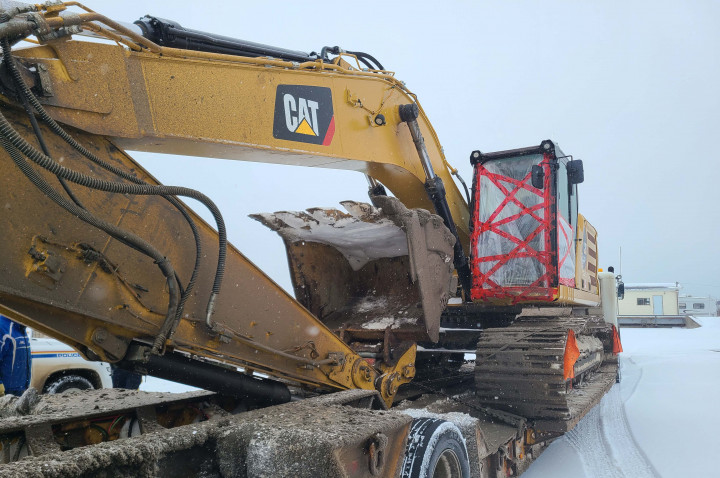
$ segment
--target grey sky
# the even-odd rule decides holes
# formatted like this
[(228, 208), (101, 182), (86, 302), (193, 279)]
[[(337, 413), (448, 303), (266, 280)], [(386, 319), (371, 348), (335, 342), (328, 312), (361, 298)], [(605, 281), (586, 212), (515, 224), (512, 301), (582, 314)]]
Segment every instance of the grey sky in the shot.
[[(720, 125), (720, 1), (535, 2), (525, 1), (450, 2), (267, 2), (95, 1), (87, 0), (90, 7), (117, 20), (133, 21), (146, 13), (174, 20), (187, 27), (308, 52), (335, 45), (372, 54), (415, 92), (438, 133), (449, 161), (470, 181), (469, 153), (473, 150), (492, 151), (532, 145), (549, 138), (559, 142), (564, 152), (585, 161), (585, 181), (580, 190), (580, 210), (600, 231), (600, 264), (618, 266), (622, 246), (622, 272), (626, 282), (680, 282), (684, 293), (720, 297), (720, 247), (720, 216), (717, 203), (718, 167), (715, 135)], [(248, 218), (247, 213), (335, 205), (342, 199), (366, 200), (366, 181), (359, 173), (135, 154), (164, 183), (192, 186), (210, 195), (225, 212), (231, 241), (280, 284), (289, 288), (284, 249), (276, 235)]]

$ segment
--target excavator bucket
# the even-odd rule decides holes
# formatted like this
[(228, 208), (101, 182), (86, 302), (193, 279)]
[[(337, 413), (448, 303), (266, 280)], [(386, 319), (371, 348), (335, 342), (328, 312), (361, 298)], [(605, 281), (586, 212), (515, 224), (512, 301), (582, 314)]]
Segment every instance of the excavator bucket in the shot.
[(279, 234), (285, 243), (296, 298), (331, 329), (362, 339), (382, 338), (389, 330), (396, 340), (438, 341), (440, 316), (457, 281), (453, 277), (453, 247), (455, 240), (440, 217), (422, 209), (408, 209), (396, 198), (384, 196), (372, 198), (377, 207), (352, 201), (341, 202), (347, 213), (336, 209), (314, 208), (301, 212), (282, 212), (255, 214), (251, 216)]

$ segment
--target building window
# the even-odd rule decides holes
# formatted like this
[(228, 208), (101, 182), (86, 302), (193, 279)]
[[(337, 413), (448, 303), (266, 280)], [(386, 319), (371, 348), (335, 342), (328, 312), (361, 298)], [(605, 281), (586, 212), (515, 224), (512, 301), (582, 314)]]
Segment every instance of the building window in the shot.
[(693, 303), (693, 309), (703, 309), (705, 308), (705, 304), (703, 303)]
[(638, 306), (645, 305), (650, 305), (650, 299), (648, 298), (637, 298), (637, 304)]
[(679, 303), (678, 306), (681, 309), (685, 309), (687, 307), (686, 303)]

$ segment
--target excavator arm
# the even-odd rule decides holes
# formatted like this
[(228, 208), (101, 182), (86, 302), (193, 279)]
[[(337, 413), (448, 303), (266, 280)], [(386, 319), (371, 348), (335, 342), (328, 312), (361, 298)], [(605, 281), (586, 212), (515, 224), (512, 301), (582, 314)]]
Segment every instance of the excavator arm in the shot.
[[(2, 12), (0, 30), (3, 52), (0, 133), (3, 146), (0, 203), (4, 205), (2, 225), (6, 238), (0, 254), (0, 312), (71, 344), (87, 356), (186, 382), (199, 357), (204, 366), (193, 375), (213, 374), (218, 364), (261, 372), (281, 380), (318, 389), (378, 388), (388, 404), (401, 384), (413, 378), (416, 338), (437, 340), (440, 313), (448, 299), (452, 259), (469, 246), (469, 207), (454, 183), (434, 131), (414, 97), (390, 72), (361, 69), (356, 54), (302, 61), (171, 48), (156, 43), (94, 12), (68, 13), (71, 3), (40, 6), (16, 4)], [(136, 150), (262, 162), (354, 170), (367, 174), (377, 194), (381, 182), (398, 198), (377, 197), (388, 216), (378, 221), (377, 210), (365, 204), (350, 208), (346, 219), (407, 233), (407, 244), (398, 246), (407, 254), (411, 273), (404, 278), (399, 258), (369, 257), (390, 264), (406, 289), (418, 281), (420, 293), (409, 294), (423, 304), (420, 319), (402, 344), (383, 344), (382, 361), (367, 361), (225, 241), (221, 216), (209, 199), (196, 191), (160, 185), (124, 151)], [(217, 231), (177, 200), (178, 195), (198, 199), (213, 212)], [(254, 379), (237, 384), (242, 391), (261, 388), (259, 395), (290, 399), (271, 382)], [(444, 203), (443, 221), (457, 226), (454, 238), (436, 217), (413, 213), (409, 208), (438, 209)], [(70, 35), (89, 30), (116, 43), (77, 41)], [(29, 46), (12, 45), (34, 34), (41, 43)], [(218, 378), (220, 389), (237, 379)], [(430, 281), (442, 286), (427, 288)]]

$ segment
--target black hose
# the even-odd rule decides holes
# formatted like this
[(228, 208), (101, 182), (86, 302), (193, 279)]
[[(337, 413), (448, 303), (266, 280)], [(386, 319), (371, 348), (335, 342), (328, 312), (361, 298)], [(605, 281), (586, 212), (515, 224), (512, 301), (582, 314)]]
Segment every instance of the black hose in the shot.
[(369, 68), (374, 69), (381, 70), (385, 70), (382, 64), (375, 58), (371, 55), (363, 52), (348, 51), (347, 53), (354, 55), (359, 59), (364, 59), (360, 61), (363, 61), (367, 66), (367, 62), (363, 60), (369, 60), (373, 62), (375, 66), (369, 66)]
[(71, 136), (66, 132), (62, 128), (45, 110), (29, 89), (22, 78), (14, 63), (9, 46), (4, 38), (2, 42), (3, 56), (15, 82), (20, 86), (22, 94), (27, 98), (38, 113), (41, 118), (50, 128), (55, 134), (59, 136), (73, 148), (92, 161), (105, 169), (126, 180), (137, 183), (143, 181), (131, 174), (104, 161), (90, 152), (80, 144)]
[(357, 59), (362, 63), (369, 69), (377, 69), (371, 63), (367, 61), (364, 57), (360, 56), (356, 56)]
[[(55, 134), (59, 136), (74, 149), (99, 166), (126, 180), (151, 187), (139, 178), (107, 163), (91, 153), (68, 134), (47, 113), (37, 99), (28, 88), (16, 67), (11, 52), (11, 44), (7, 35), (3, 35), (1, 43), (4, 58), (15, 83), (19, 88), (21, 98), (46, 159), (52, 161), (36, 120), (29, 107), (28, 102), (33, 106), (43, 120)], [(174, 271), (167, 277), (170, 294), (170, 303), (168, 307), (168, 315), (154, 344), (153, 351), (158, 352), (169, 335), (173, 333), (179, 322), (185, 303), (189, 297), (198, 276), (200, 260), (202, 256), (200, 236), (195, 223), (181, 203), (171, 195), (160, 194), (174, 206), (183, 216), (190, 227), (195, 240), (196, 250), (195, 264), (187, 287), (183, 290), (179, 276)], [(217, 221), (219, 241), (218, 263), (213, 286), (207, 309), (207, 322), (209, 323), (215, 300), (219, 293), (224, 272), (227, 240), (224, 229), (224, 222), (220, 213), (211, 201), (206, 202), (195, 196), (210, 209)], [(105, 227), (100, 228), (122, 243), (151, 257), (150, 250), (140, 245), (143, 241), (127, 240), (134, 235), (118, 228), (112, 229), (113, 233)], [(3, 118), (8, 128), (5, 133), (13, 132), (6, 140), (12, 142), (15, 136), (15, 146), (33, 153), (37, 160), (41, 154), (28, 144), (22, 145), (22, 139)], [(103, 222), (88, 213), (69, 188), (63, 176), (55, 174), (68, 195), (74, 201), (74, 206), (88, 214), (86, 219), (93, 218), (91, 224)], [(45, 184), (41, 188), (39, 180), (36, 184), (43, 192), (54, 191), (54, 200), (59, 199), (56, 192), (40, 176), (36, 177)], [(0, 26), (10, 21), (10, 17), (6, 11), (0, 11)], [(160, 259), (156, 257), (155, 261), (164, 272), (168, 261), (164, 257)], [(15, 154), (23, 162), (17, 151), (12, 152), (8, 151), (11, 155)], [(177, 289), (180, 289), (180, 299), (177, 301)], [(78, 218), (86, 215), (74, 213)], [(170, 278), (176, 280), (177, 288)]]
[[(6, 63), (15, 83), (20, 89), (20, 95), (45, 155), (50, 156), (34, 116), (28, 109), (27, 101), (32, 104), (43, 120), (54, 132), (85, 157), (104, 169), (109, 171), (120, 177), (137, 184), (147, 184), (139, 178), (104, 161), (90, 152), (76, 141), (59, 126), (47, 113), (28, 87), (17, 69), (12, 56), (10, 46), (7, 39), (2, 39), (1, 44)], [(195, 223), (181, 203), (175, 198), (171, 196), (164, 196), (183, 216), (190, 227), (195, 241), (196, 249), (195, 264), (188, 284), (183, 291), (179, 277), (175, 275), (181, 290), (181, 297), (177, 312), (176, 322), (180, 318), (186, 302), (196, 282), (199, 271), (199, 266), (202, 256), (200, 236)], [(63, 178), (58, 175), (58, 178), (68, 194), (78, 206), (83, 207), (72, 193)], [(215, 285), (221, 283), (224, 270), (224, 258), (222, 265), (219, 258), (218, 269), (220, 276), (219, 280), (216, 272)], [(213, 288), (214, 294), (219, 293), (219, 284), (217, 288)], [(219, 250), (223, 250), (222, 241)], [(0, 13), (0, 22), (3, 17)]]
[[(50, 172), (72, 182), (83, 186), (102, 191), (121, 194), (171, 196), (184, 196), (198, 200), (207, 207), (212, 214), (218, 226), (218, 233), (222, 240), (226, 242), (226, 233), (224, 221), (218, 209), (211, 199), (198, 191), (186, 187), (142, 184), (131, 184), (107, 181), (91, 177), (81, 173), (64, 167), (36, 149), (14, 130), (5, 117), (0, 112), (0, 133), (4, 136), (21, 152), (34, 162)], [(218, 292), (222, 279), (222, 273), (218, 272), (220, 279), (213, 287), (213, 292)], [(224, 263), (226, 251), (222, 250), (218, 252), (222, 258), (218, 261)]]
[[(6, 60), (6, 63), (17, 88), (24, 92), (22, 86), (25, 84), (14, 63), (14, 59), (11, 55), (11, 48), (8, 38), (2, 38), (2, 44), (3, 56)], [(19, 94), (24, 108), (29, 118), (34, 132), (41, 148), (46, 155), (50, 156), (50, 154), (30, 105), (26, 94)], [(80, 207), (84, 207), (70, 189), (66, 182), (63, 178), (58, 177), (60, 184), (74, 203)], [(3, 12), (0, 16), (0, 21), (5, 22), (10, 18)]]
[[(344, 52), (353, 55), (369, 69), (378, 70), (384, 70), (383, 65), (371, 55), (363, 52), (353, 51)], [(328, 53), (339, 55), (342, 50), (337, 46), (332, 47), (326, 46), (321, 49), (320, 58), (324, 61), (329, 61)]]
[[(169, 295), (169, 304), (165, 322), (161, 328), (159, 338), (164, 333), (165, 337), (177, 314), (177, 306), (179, 302), (179, 293), (175, 279), (175, 272), (170, 263), (158, 250), (138, 236), (123, 230), (114, 225), (94, 216), (89, 212), (63, 197), (25, 161), (13, 142), (3, 130), (0, 134), (0, 141), (16, 165), (31, 182), (45, 195), (61, 207), (81, 220), (105, 232), (128, 246), (153, 258), (166, 279)], [(7, 120), (0, 113), (0, 122), (7, 124)]]
[[(173, 285), (171, 278), (177, 280), (177, 275), (172, 268), (161, 263), (168, 262), (158, 251), (154, 251), (151, 245), (138, 237), (131, 234), (107, 223), (97, 218), (88, 212), (72, 192), (62, 177), (56, 176), (76, 207), (87, 213), (80, 215), (76, 209), (67, 205), (71, 204), (61, 200), (61, 196), (26, 163), (4, 135), (1, 139), (4, 147), (24, 174), (48, 197), (69, 212), (80, 218), (84, 221), (99, 228), (134, 249), (154, 259), (164, 274), (172, 274), (166, 277), (170, 293), (170, 298), (167, 318), (174, 317), (179, 313), (176, 289)], [(31, 109), (27, 95), (20, 94), (21, 101), (28, 115), (39, 144), (45, 154), (49, 156), (49, 151), (45, 142), (38, 124)], [(11, 56), (4, 53), (5, 58), (11, 72), (18, 73)], [(3, 37), (2, 42), (3, 52), (9, 52), (10, 48), (8, 40)], [(16, 77), (15, 82), (18, 87), (25, 84), (22, 81), (18, 82)]]
[[(219, 293), (223, 276), (226, 254), (226, 233), (224, 221), (218, 209), (211, 199), (199, 192), (188, 188), (172, 186), (121, 183), (106, 181), (94, 178), (64, 167), (34, 148), (15, 131), (4, 116), (0, 112), (0, 134), (8, 140), (12, 145), (34, 162), (51, 173), (77, 184), (94, 189), (106, 192), (136, 195), (183, 196), (190, 197), (199, 201), (207, 207), (215, 219), (218, 227), (219, 242), (221, 246), (218, 252), (218, 268), (216, 272), (216, 278), (208, 304), (207, 319), (211, 315), (216, 297)], [(163, 330), (171, 331), (175, 328), (176, 316), (168, 323), (163, 323)], [(158, 340), (153, 349), (157, 350)]]
[(458, 172), (451, 173), (456, 176), (461, 183), (464, 189), (466, 197), (467, 203), (470, 204), (471, 202), (471, 197), (467, 186), (465, 182)]
[[(32, 108), (26, 96), (21, 93), (20, 98), (31, 123), (34, 132), (40, 146), (45, 155), (50, 156), (49, 150), (45, 142), (37, 121), (33, 113)], [(65, 180), (61, 177), (57, 177), (58, 180), (70, 199), (78, 206), (84, 209), (84, 207), (77, 197), (74, 194)], [(2, 39), (3, 44), (7, 43), (7, 39)], [(13, 61), (9, 59), (8, 63), (13, 63)], [(20, 87), (16, 81), (16, 86)]]
[(336, 55), (340, 53), (340, 48), (337, 46), (333, 47), (325, 46), (321, 49), (320, 58), (324, 61), (329, 61), (328, 53), (331, 53)]

